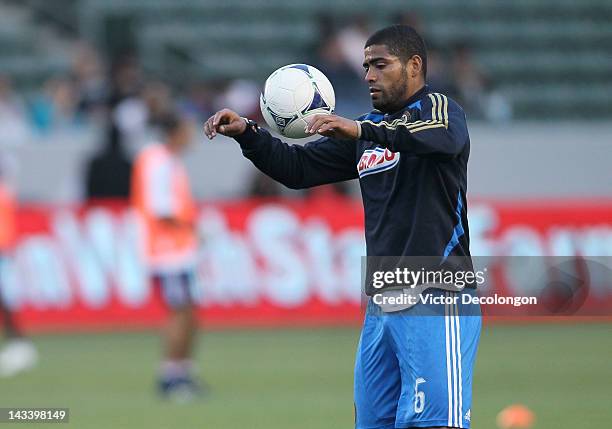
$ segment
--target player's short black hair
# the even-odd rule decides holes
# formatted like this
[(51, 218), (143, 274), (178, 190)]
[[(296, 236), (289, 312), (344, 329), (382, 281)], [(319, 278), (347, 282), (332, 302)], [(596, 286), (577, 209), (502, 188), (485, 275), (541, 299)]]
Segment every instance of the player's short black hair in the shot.
[(426, 76), (427, 70), (427, 55), (425, 43), (423, 39), (414, 28), (408, 25), (397, 24), (384, 28), (372, 34), (366, 42), (364, 48), (373, 45), (386, 45), (390, 53), (400, 58), (402, 62), (406, 63), (412, 56), (417, 55), (422, 59), (423, 76)]
[(180, 128), (182, 121), (183, 121), (179, 114), (173, 111), (167, 111), (162, 114), (157, 118), (154, 121), (157, 126), (162, 133), (166, 136), (173, 134), (176, 130)]

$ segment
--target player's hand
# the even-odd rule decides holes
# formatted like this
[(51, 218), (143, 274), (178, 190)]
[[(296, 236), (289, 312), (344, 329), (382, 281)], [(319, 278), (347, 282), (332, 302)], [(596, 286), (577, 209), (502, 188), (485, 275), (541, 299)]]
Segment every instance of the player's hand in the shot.
[(322, 114), (317, 114), (310, 119), (309, 124), (306, 128), (306, 132), (310, 134), (319, 134), (323, 136), (341, 139), (358, 139), (359, 135), (359, 127), (356, 121), (344, 118), (336, 115)]
[(246, 129), (247, 124), (245, 120), (235, 112), (229, 109), (222, 109), (209, 118), (204, 125), (204, 133), (209, 139), (213, 139), (218, 133), (230, 137), (242, 134)]

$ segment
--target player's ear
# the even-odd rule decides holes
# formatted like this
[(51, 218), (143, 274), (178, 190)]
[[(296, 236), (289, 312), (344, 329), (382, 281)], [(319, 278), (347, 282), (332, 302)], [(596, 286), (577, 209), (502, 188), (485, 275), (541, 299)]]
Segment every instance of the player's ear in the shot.
[(415, 78), (422, 74), (423, 66), (422, 58), (418, 55), (413, 55), (408, 61), (408, 66), (407, 68), (409, 73), (409, 77), (411, 78)]

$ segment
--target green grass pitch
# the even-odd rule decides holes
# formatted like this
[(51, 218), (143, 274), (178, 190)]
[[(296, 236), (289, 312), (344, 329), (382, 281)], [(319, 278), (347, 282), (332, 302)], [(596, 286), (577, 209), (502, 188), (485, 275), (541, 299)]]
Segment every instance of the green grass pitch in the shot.
[[(189, 404), (164, 403), (154, 394), (153, 383), (160, 343), (155, 333), (47, 335), (34, 338), (41, 354), (41, 362), (34, 371), (9, 379), (0, 379), (0, 407), (70, 407), (70, 422), (59, 427), (85, 429), (176, 429), (189, 428), (240, 429), (339, 429), (353, 427), (352, 372), (358, 329), (301, 330), (219, 331), (204, 334), (199, 345), (198, 360), (201, 372), (213, 389), (210, 396)], [(496, 413), (505, 406), (514, 403), (524, 403), (535, 411), (537, 419), (534, 429), (593, 428), (609, 427), (612, 420), (612, 324), (556, 325), (487, 325), (483, 330), (474, 383), (473, 429), (494, 429)], [(51, 428), (48, 424), (24, 424), (18, 427)]]

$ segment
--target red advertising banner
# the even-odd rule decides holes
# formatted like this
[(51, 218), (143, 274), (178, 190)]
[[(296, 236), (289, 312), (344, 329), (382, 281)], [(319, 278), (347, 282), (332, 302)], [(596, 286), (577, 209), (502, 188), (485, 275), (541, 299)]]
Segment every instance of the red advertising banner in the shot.
[[(199, 290), (198, 301), (202, 323), (208, 326), (238, 327), (267, 326), (308, 326), (358, 324), (361, 319), (361, 258), (365, 253), (361, 202), (338, 197), (322, 197), (304, 200), (247, 200), (207, 203), (200, 205), (198, 229), (201, 240), (198, 268)], [(0, 273), (4, 300), (14, 309), (24, 327), (30, 331), (81, 330), (148, 327), (161, 324), (167, 310), (151, 286), (139, 251), (143, 230), (131, 210), (122, 201), (76, 207), (28, 206), (19, 209), (17, 242), (11, 255), (3, 259)], [(470, 207), (471, 254), (494, 259), (492, 292), (525, 295), (525, 278), (504, 275), (503, 264), (511, 264), (498, 255), (536, 257), (549, 255), (567, 257), (612, 256), (612, 201), (497, 202), (493, 201), (472, 201)], [(585, 307), (593, 314), (612, 314), (612, 278), (604, 271), (592, 286)]]

